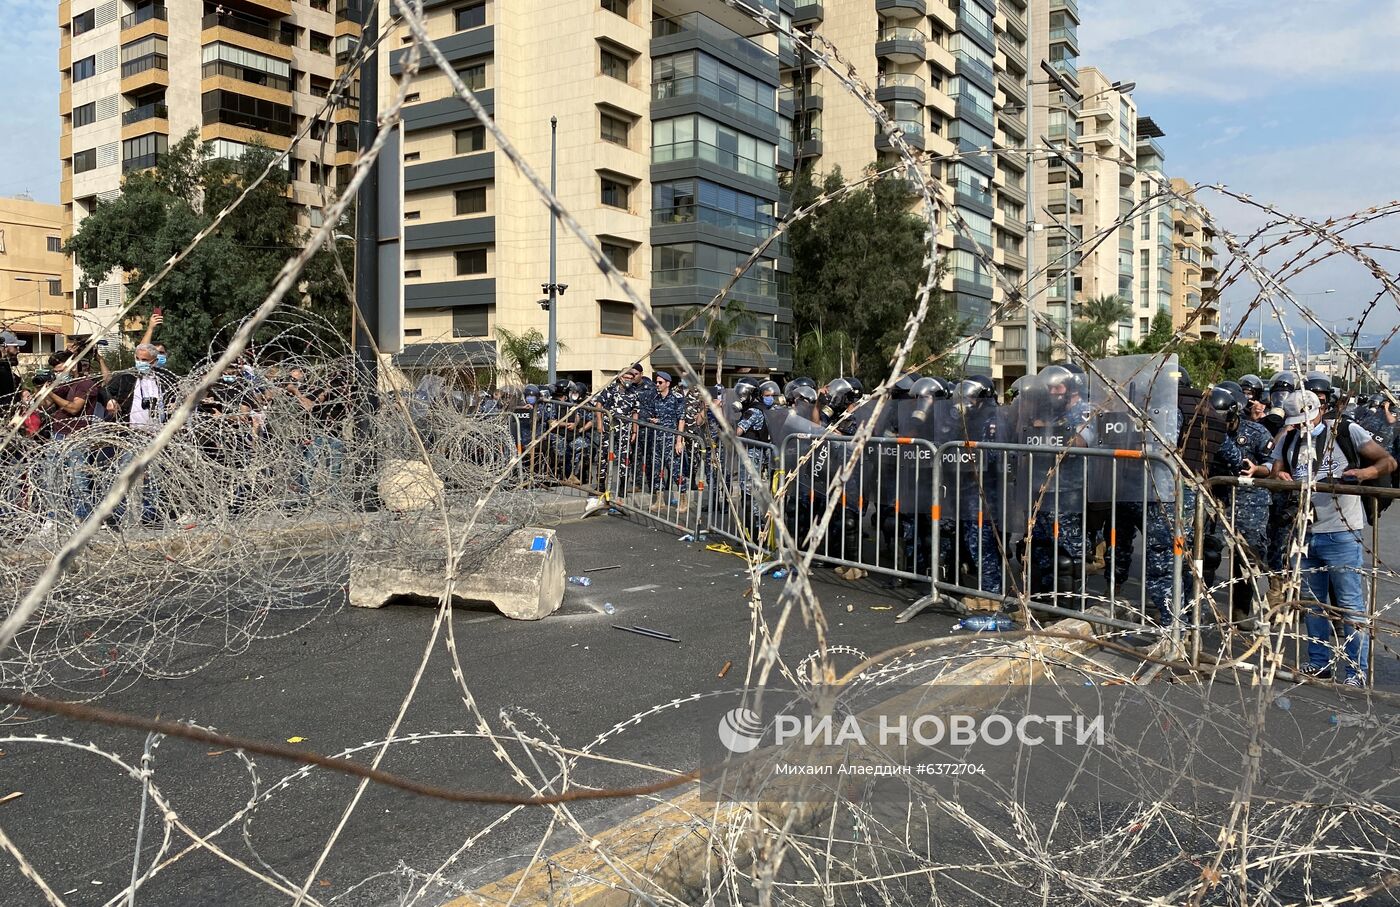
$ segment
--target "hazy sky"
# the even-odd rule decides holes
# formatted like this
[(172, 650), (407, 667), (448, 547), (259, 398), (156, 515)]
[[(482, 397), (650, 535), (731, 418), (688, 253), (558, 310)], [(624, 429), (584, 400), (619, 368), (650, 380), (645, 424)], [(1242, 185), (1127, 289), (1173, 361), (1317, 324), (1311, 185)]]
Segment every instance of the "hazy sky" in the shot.
[[(1400, 113), (1393, 101), (1400, 92), (1400, 0), (1210, 0), (1081, 0), (1081, 65), (1096, 65), (1112, 79), (1136, 82), (1139, 109), (1163, 127), (1168, 173), (1196, 183), (1220, 183), (1291, 213), (1320, 217), (1342, 214), (1400, 198)], [(54, 0), (0, 0), (5, 26), (0, 32), (0, 195), (28, 192), (39, 200), (58, 201), (57, 29)], [(1333, 288), (1337, 293), (1304, 301), (1324, 304), (1336, 321), (1357, 312), (1379, 287), (1358, 265), (1337, 263), (1303, 275), (1291, 284), (1296, 293)], [(1259, 216), (1206, 191), (1198, 195), (1228, 229), (1244, 232), (1259, 224)], [(1399, 223), (1369, 230), (1364, 238), (1400, 244)], [(1380, 331), (1396, 324), (1396, 308), (1390, 305), (1369, 323)], [(1242, 311), (1239, 293), (1229, 293), (1226, 300)], [(1396, 256), (1380, 259), (1387, 270), (1396, 270)]]

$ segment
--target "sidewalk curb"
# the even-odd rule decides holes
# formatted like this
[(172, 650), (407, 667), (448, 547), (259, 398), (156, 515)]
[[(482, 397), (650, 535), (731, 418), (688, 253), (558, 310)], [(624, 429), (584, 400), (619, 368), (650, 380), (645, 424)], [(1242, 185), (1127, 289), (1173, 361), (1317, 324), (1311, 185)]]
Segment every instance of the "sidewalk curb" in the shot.
[[(717, 864), (710, 852), (710, 830), (732, 828), (747, 817), (765, 823), (794, 816), (788, 832), (796, 835), (823, 818), (825, 803), (717, 805), (692, 789), (596, 834), (586, 841), (543, 858), (528, 870), (520, 870), (446, 903), (443, 907), (478, 907), (482, 905), (542, 905), (565, 903), (579, 907), (624, 907), (636, 901), (633, 889), (645, 885), (680, 899), (703, 887), (708, 868)], [(931, 686), (957, 687), (1026, 684), (1043, 672), (1042, 658), (982, 656), (955, 670)], [(1095, 646), (1093, 642), (1061, 639), (1028, 639), (1033, 654), (1079, 656)], [(1094, 638), (1094, 624), (1079, 619), (1064, 619), (1047, 628)], [(601, 858), (601, 851), (633, 881), (627, 881)], [(880, 704), (885, 706), (911, 694), (906, 693)], [(739, 843), (736, 852), (748, 852), (745, 844)]]

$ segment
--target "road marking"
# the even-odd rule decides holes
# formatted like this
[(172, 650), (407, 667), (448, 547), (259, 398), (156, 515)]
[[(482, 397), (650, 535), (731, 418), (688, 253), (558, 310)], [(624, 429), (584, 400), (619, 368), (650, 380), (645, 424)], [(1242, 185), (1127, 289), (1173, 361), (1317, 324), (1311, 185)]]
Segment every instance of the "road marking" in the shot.
[(628, 588), (621, 590), (625, 593), (629, 593), (647, 591), (660, 588), (658, 584), (649, 584)]

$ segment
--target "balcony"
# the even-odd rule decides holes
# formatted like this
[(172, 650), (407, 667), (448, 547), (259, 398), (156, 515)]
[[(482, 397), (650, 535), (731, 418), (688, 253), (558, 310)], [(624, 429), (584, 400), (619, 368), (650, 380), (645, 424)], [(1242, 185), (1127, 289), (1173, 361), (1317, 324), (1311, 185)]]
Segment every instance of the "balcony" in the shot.
[(876, 100), (886, 103), (904, 101), (922, 106), (926, 103), (925, 84), (924, 79), (916, 73), (880, 73), (877, 77)]
[(703, 34), (718, 40), (728, 52), (754, 66), (762, 68), (766, 71), (768, 67), (776, 67), (777, 57), (754, 43), (742, 37), (733, 30), (698, 12), (692, 12), (686, 14), (663, 19), (657, 19), (652, 21), (652, 38), (656, 39), (694, 33)]
[[(916, 121), (906, 120), (894, 120), (893, 124), (903, 133), (903, 138), (910, 146), (921, 150), (925, 147), (924, 140), (924, 128), (922, 124)], [(877, 133), (875, 141), (876, 149), (882, 151), (892, 150), (894, 146), (890, 137), (882, 131)]]
[(900, 63), (912, 63), (921, 62), (926, 59), (926, 50), (927, 36), (917, 28), (901, 26), (883, 28), (878, 32), (875, 50), (876, 56), (887, 58)]
[(1066, 58), (1051, 61), (1051, 65), (1062, 75), (1069, 79), (1077, 85), (1078, 83), (1078, 72), (1076, 63), (1073, 60)]
[(1072, 48), (1076, 57), (1079, 53), (1079, 46), (1077, 42), (1077, 33), (1076, 29), (1067, 27), (1055, 27), (1049, 29), (1049, 44), (1062, 43)]
[[(134, 59), (121, 64), (121, 75), (123, 79), (153, 70), (163, 71), (168, 70), (168, 57), (163, 54), (149, 54)], [(128, 90), (124, 85), (123, 92)]]
[(122, 113), (122, 124), (126, 126), (152, 119), (168, 119), (168, 109), (165, 103), (161, 101), (143, 105)]
[(959, 69), (969, 71), (978, 76), (990, 84), (995, 85), (996, 81), (993, 71), (983, 63), (962, 50), (958, 50), (953, 54)]
[(816, 24), (822, 22), (824, 18), (824, 7), (822, 3), (814, 3), (808, 2), (795, 7), (792, 19), (792, 26), (802, 26)]
[(226, 28), (261, 39), (292, 46), (295, 38), (290, 35), (284, 36), (280, 28), (268, 22), (261, 22), (227, 14), (215, 13), (203, 17), (202, 28), (207, 29), (219, 27)]
[(1075, 0), (1050, 0), (1049, 9), (1052, 13), (1058, 11), (1066, 12), (1073, 17), (1076, 22), (1081, 22), (1079, 11)]
[(897, 19), (920, 19), (928, 15), (925, 0), (876, 0), (876, 10), (878, 14), (882, 14)]
[(1082, 202), (1066, 188), (1050, 188), (1046, 204), (1051, 211), (1057, 214), (1075, 214), (1082, 213)]
[(120, 21), (120, 29), (124, 31), (151, 20), (167, 21), (168, 13), (166, 6), (153, 5), (139, 8), (135, 11), (122, 17)]
[(690, 140), (664, 145), (653, 145), (652, 150), (652, 163), (657, 164), (684, 161), (696, 159), (712, 163), (729, 170), (765, 182), (775, 182), (776, 172), (772, 166), (747, 158), (698, 140)]
[(1000, 46), (1004, 54), (1009, 61), (1016, 64), (1018, 69), (1023, 72), (1028, 69), (1028, 62), (1026, 52), (1024, 48), (1011, 41), (1003, 41)]

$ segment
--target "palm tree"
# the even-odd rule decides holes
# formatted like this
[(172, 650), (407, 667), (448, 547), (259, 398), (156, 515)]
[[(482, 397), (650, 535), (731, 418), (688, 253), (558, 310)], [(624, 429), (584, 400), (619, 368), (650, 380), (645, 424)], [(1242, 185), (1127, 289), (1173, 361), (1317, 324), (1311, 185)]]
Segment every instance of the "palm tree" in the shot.
[(702, 372), (707, 353), (713, 349), (716, 356), (716, 383), (723, 383), (723, 369), (725, 356), (730, 353), (760, 357), (771, 353), (771, 348), (767, 340), (756, 334), (756, 318), (740, 300), (731, 299), (721, 308), (713, 310), (707, 307), (692, 309), (687, 315), (705, 321), (701, 359)]
[(1106, 294), (1086, 300), (1079, 307), (1074, 326), (1073, 341), (1091, 359), (1107, 357), (1109, 344), (1115, 334), (1118, 323), (1132, 315), (1131, 302), (1116, 294)]
[(813, 378), (821, 385), (852, 370), (847, 367), (846, 358), (853, 354), (854, 346), (848, 334), (841, 330), (823, 331), (818, 327), (802, 335), (797, 344), (794, 360), (795, 371)]
[[(548, 356), (548, 342), (539, 330), (533, 328), (516, 334), (504, 328), (497, 328), (498, 354), (501, 365), (500, 371), (502, 380), (498, 383), (507, 384), (517, 381), (520, 385), (544, 383), (548, 377), (546, 368), (541, 364)], [(562, 352), (568, 350), (563, 343), (557, 343), (557, 349)]]

